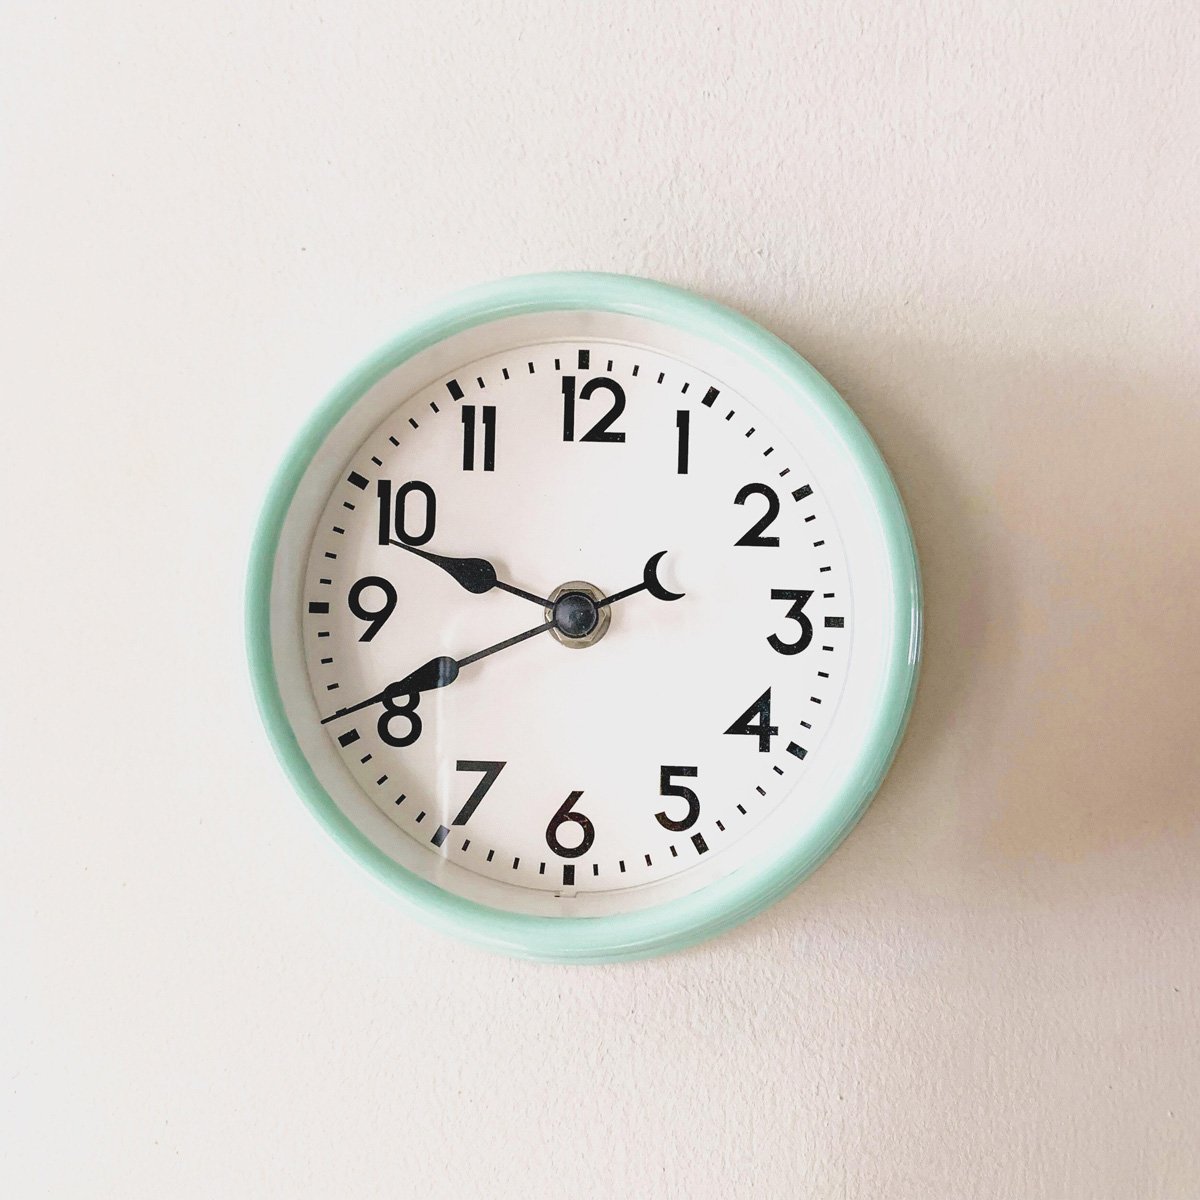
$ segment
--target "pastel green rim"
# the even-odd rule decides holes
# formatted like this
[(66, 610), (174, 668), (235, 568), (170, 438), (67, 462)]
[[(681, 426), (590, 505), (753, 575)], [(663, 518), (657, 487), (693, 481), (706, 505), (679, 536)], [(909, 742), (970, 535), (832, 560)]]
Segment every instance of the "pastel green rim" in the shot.
[[(507, 279), (461, 292), (419, 318), (403, 333), (350, 373), (311, 417), (289, 449), (270, 486), (253, 541), (247, 582), (246, 635), (251, 679), (261, 715), (277, 755), (297, 791), (333, 838), (425, 923), (500, 953), (544, 961), (590, 963), (640, 958), (673, 951), (722, 932), (750, 918), (790, 891), (827, 857), (861, 817), (882, 780), (899, 745), (915, 694), (921, 639), (921, 588), (915, 546), (900, 496), (882, 458), (865, 429), (827, 381), (795, 351), (749, 319), (718, 304), (657, 282), (625, 276), (589, 273), (555, 273)], [(794, 842), (781, 844), (768, 860), (748, 864), (695, 893), (640, 912), (602, 917), (562, 918), (512, 914), (457, 897), (406, 870), (381, 852), (342, 814), (314, 774), (285, 715), (271, 650), (270, 595), (278, 544), (285, 517), (306, 467), (333, 427), (370, 387), (405, 360), (440, 340), (480, 324), (537, 311), (587, 309), (630, 315), (677, 327), (736, 352), (821, 411), (856, 462), (880, 516), (894, 588), (894, 619), (883, 684), (854, 768), (817, 826)]]

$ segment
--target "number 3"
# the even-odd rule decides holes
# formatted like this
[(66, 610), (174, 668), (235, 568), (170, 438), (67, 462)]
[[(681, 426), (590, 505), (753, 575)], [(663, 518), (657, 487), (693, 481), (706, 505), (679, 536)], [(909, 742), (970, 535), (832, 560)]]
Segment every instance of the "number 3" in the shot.
[(776, 634), (770, 635), (767, 640), (772, 649), (781, 654), (792, 655), (802, 652), (811, 642), (813, 635), (813, 625), (803, 609), (814, 593), (810, 590), (771, 589), (772, 600), (789, 600), (794, 601), (786, 614), (786, 619), (796, 621), (801, 627), (800, 635), (797, 641), (790, 643), (784, 641)]

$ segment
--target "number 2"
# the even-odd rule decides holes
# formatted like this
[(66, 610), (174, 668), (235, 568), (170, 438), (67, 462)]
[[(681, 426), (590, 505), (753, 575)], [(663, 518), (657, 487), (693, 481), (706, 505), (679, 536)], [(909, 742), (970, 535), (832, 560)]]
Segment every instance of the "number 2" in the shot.
[(762, 495), (767, 501), (767, 511), (734, 545), (738, 546), (765, 547), (777, 547), (781, 544), (777, 535), (764, 536), (765, 532), (779, 515), (780, 507), (778, 496), (770, 487), (761, 483), (751, 483), (742, 487), (735, 496), (734, 503), (742, 506), (751, 495)]

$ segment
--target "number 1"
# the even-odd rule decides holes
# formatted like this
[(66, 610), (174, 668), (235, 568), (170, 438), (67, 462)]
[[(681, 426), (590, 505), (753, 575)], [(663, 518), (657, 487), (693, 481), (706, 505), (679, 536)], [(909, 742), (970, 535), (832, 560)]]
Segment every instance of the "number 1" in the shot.
[(678, 410), (676, 423), (678, 431), (677, 474), (687, 474), (689, 461), (690, 427), (690, 410)]

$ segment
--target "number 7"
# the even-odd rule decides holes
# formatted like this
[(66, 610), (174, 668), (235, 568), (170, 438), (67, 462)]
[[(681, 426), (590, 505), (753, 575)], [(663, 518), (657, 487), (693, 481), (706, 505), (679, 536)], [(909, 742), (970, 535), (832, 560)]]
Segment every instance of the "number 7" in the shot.
[(452, 822), (454, 826), (465, 825), (494, 783), (506, 762), (459, 760), (456, 764), (456, 771), (478, 771), (484, 774)]

